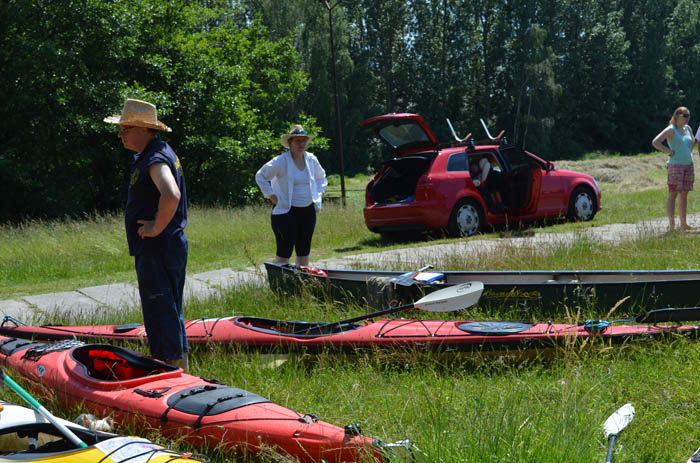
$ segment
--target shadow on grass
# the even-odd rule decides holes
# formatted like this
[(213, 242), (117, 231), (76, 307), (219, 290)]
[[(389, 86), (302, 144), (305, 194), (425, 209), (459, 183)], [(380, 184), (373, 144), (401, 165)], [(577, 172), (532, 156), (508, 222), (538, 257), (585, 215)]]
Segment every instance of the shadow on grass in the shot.
[(361, 246), (353, 246), (349, 247), (343, 248), (338, 248), (334, 249), (334, 252), (347, 253), (345, 252), (359, 251), (363, 249)]

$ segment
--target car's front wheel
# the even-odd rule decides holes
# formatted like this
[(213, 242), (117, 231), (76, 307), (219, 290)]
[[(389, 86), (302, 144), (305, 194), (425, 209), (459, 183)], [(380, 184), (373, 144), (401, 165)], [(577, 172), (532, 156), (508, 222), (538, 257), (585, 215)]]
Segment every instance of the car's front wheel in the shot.
[(450, 235), (454, 237), (471, 236), (476, 234), (482, 231), (484, 227), (484, 215), (482, 210), (478, 203), (471, 199), (462, 199), (457, 203), (452, 212), (448, 225), (448, 231)]
[(568, 217), (570, 220), (577, 221), (588, 221), (592, 220), (596, 213), (596, 201), (593, 193), (589, 187), (580, 186), (575, 188), (570, 198), (569, 204)]

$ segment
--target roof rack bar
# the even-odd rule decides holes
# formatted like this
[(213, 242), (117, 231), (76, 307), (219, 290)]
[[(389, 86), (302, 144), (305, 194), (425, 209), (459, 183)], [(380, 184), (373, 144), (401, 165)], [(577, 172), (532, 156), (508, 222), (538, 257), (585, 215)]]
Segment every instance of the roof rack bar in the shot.
[(489, 139), (493, 140), (497, 140), (497, 138), (493, 137), (490, 133), (483, 119), (480, 119), (480, 121)]
[(479, 119), (487, 135), (490, 140), (499, 142), (501, 144), (507, 144), (507, 142), (503, 137), (503, 136), (505, 132), (503, 129), (498, 135), (499, 136), (494, 137), (491, 135), (483, 119)]

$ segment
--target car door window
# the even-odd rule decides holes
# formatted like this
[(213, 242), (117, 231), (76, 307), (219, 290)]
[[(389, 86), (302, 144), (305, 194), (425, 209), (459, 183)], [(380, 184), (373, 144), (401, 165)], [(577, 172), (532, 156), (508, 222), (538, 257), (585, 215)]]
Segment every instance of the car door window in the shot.
[(503, 157), (508, 164), (510, 170), (518, 170), (524, 168), (529, 168), (533, 166), (534, 160), (523, 151), (516, 147), (510, 147), (500, 150)]

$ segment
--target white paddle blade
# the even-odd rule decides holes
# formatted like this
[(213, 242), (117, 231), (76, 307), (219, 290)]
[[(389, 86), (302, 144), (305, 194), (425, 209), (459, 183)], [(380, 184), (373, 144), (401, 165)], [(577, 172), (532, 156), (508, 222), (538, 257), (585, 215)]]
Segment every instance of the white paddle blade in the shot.
[(483, 291), (484, 287), (482, 282), (468, 282), (442, 289), (428, 294), (414, 303), (414, 307), (431, 312), (444, 312), (460, 310), (471, 306), (477, 303)]
[(629, 403), (622, 406), (607, 419), (604, 424), (605, 437), (619, 434), (633, 419), (635, 411), (634, 407)]

